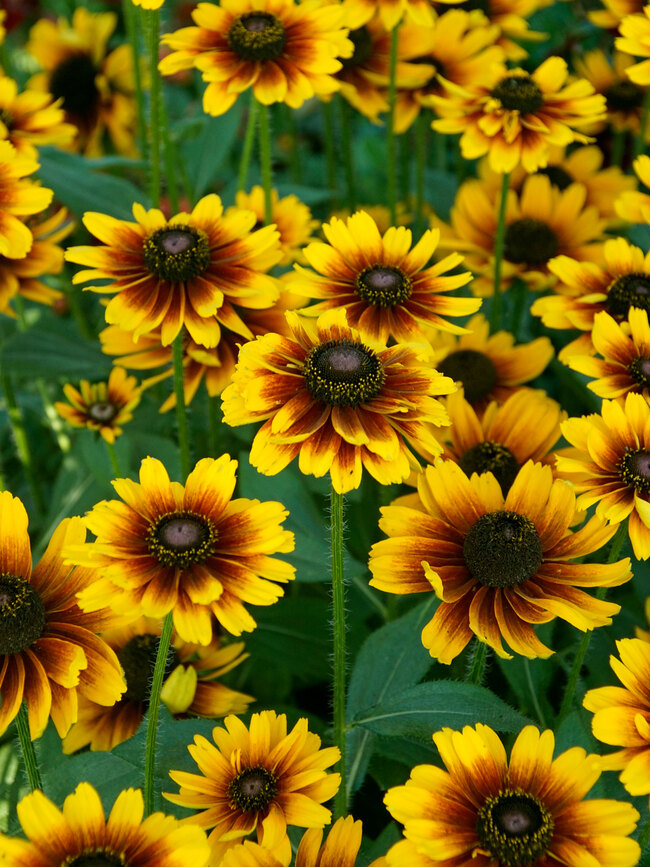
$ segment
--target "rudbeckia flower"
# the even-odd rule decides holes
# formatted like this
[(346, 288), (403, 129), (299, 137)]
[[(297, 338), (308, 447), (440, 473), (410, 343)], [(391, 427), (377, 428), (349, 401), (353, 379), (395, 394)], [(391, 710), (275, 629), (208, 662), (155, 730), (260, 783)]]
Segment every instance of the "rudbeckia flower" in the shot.
[(283, 101), (291, 108), (297, 108), (314, 95), (327, 95), (339, 90), (333, 74), (341, 68), (341, 57), (350, 57), (353, 47), (342, 24), (344, 14), (339, 4), (329, 4), (316, 0), (297, 3), (292, 0), (223, 0), (222, 4), (200, 3), (192, 13), (195, 25), (164, 36), (162, 42), (173, 51), (159, 63), (159, 70), (166, 76), (195, 66), (208, 84), (203, 99), (204, 112), (219, 116), (229, 109), (241, 93), (252, 86), (256, 100), (265, 105)]
[(181, 787), (178, 794), (164, 793), (165, 797), (173, 803), (200, 811), (183, 821), (211, 830), (209, 837), (213, 863), (218, 863), (228, 849), (255, 831), (259, 842), (285, 866), (291, 860), (291, 848), (286, 825), (320, 829), (330, 822), (332, 812), (322, 805), (336, 794), (340, 784), (340, 774), (325, 771), (340, 758), (338, 747), (321, 748), (321, 738), (309, 731), (307, 719), (301, 718), (288, 733), (286, 715), (265, 710), (252, 716), (249, 728), (235, 716), (227, 716), (222, 727), (215, 727), (212, 733), (214, 744), (198, 734), (188, 749), (199, 768), (201, 775), (172, 770), (169, 777)]
[(77, 606), (77, 595), (94, 582), (94, 571), (87, 569), (72, 569), (63, 562), (62, 549), (69, 544), (80, 544), (85, 541), (86, 531), (80, 518), (65, 519), (56, 529), (39, 563), (33, 569), (26, 511), (21, 501), (5, 491), (0, 494), (0, 657), (0, 735), (4, 733), (17, 714), (23, 699), (27, 706), (31, 740), (41, 737), (51, 715), (60, 736), (64, 736), (77, 717), (77, 691), (101, 705), (113, 705), (126, 689), (117, 656), (95, 633), (118, 623), (120, 619), (102, 605), (93, 615), (84, 612)]
[[(517, 737), (508, 759), (505, 749), (495, 731), (479, 723), (475, 728), (467, 726), (460, 732), (446, 728), (432, 736), (445, 768), (424, 764), (413, 769), (406, 785), (389, 789), (384, 799), (390, 814), (404, 825), (404, 834), (417, 853), (440, 867), (471, 863), (477, 867), (502, 867), (588, 864), (601, 867), (634, 867), (640, 856), (640, 845), (628, 836), (634, 831), (639, 815), (631, 804), (609, 799), (584, 799), (601, 775), (598, 756), (588, 754), (580, 747), (572, 747), (553, 759), (555, 740), (552, 730), (540, 731), (533, 726), (526, 726)], [(389, 867), (407, 867), (415, 862), (408, 858), (409, 848), (399, 843), (386, 855)]]
[(27, 255), (33, 244), (33, 234), (20, 218), (35, 214), (47, 208), (53, 198), (53, 191), (39, 186), (25, 178), (39, 169), (38, 163), (31, 159), (18, 155), (14, 147), (7, 141), (0, 141), (0, 255), (9, 259), (22, 259)]
[(593, 712), (592, 729), (594, 736), (603, 743), (623, 748), (599, 758), (603, 769), (621, 771), (620, 780), (630, 794), (636, 796), (650, 793), (650, 777), (648, 770), (650, 759), (650, 696), (648, 692), (650, 669), (650, 644), (646, 641), (635, 638), (618, 640), (616, 645), (620, 659), (611, 654), (610, 664), (622, 686), (607, 686), (589, 690), (584, 697), (583, 704), (586, 709)]
[(650, 558), (650, 406), (642, 394), (628, 393), (623, 403), (612, 400), (603, 400), (601, 413), (569, 419), (562, 424), (562, 434), (575, 449), (557, 456), (557, 473), (571, 481), (580, 495), (577, 502), (579, 508), (584, 509), (596, 504), (596, 514), (611, 522), (614, 526), (629, 517), (628, 531), (635, 556), (644, 560)]
[(6, 76), (0, 76), (0, 138), (10, 141), (20, 155), (33, 159), (37, 159), (37, 146), (51, 144), (64, 145), (71, 142), (76, 133), (75, 126), (64, 122), (65, 114), (59, 103), (54, 102), (50, 94), (33, 91), (18, 92), (17, 82)]
[[(615, 40), (616, 49), (620, 51), (637, 57), (650, 58), (650, 7), (645, 4), (639, 14), (630, 14), (625, 16), (621, 22), (619, 28), (621, 36)], [(626, 68), (626, 72), (630, 80), (637, 85), (645, 86), (650, 85), (650, 59), (647, 59)]]
[[(109, 751), (136, 733), (149, 707), (149, 696), (162, 625), (161, 621), (143, 617), (126, 626), (104, 631), (100, 637), (115, 651), (123, 670), (127, 688), (123, 697), (110, 708), (80, 698), (78, 719), (62, 743), (64, 753), (71, 753), (88, 746), (93, 750)], [(160, 700), (173, 715), (216, 718), (245, 712), (253, 698), (224, 685), (217, 679), (246, 660), (243, 641), (221, 646), (220, 637), (216, 635), (208, 646), (186, 643), (173, 633)]]
[(429, 97), (431, 104), (440, 117), (431, 124), (436, 131), (449, 134), (462, 133), (460, 143), (462, 156), (466, 159), (474, 159), (487, 154), (492, 168), (501, 173), (508, 173), (521, 164), (526, 171), (531, 173), (546, 165), (550, 145), (565, 146), (576, 141), (586, 143), (591, 139), (577, 131), (600, 120), (606, 116), (605, 98), (600, 94), (596, 94), (592, 85), (584, 79), (569, 81), (568, 63), (560, 57), (549, 57), (531, 75), (521, 69), (509, 70), (498, 63), (486, 70), (483, 81), (463, 87), (441, 78), (446, 95)]
[(97, 539), (92, 543), (68, 547), (67, 553), (72, 562), (98, 569), (97, 581), (78, 597), (83, 611), (107, 607), (161, 619), (172, 610), (174, 625), (181, 639), (207, 646), (213, 638), (212, 614), (232, 635), (251, 630), (257, 625), (243, 604), (272, 605), (284, 592), (276, 582), (284, 583), (294, 578), (294, 568), (271, 555), (289, 552), (294, 548), (293, 534), (280, 526), (288, 514), (280, 503), (233, 498), (237, 462), (225, 454), (217, 459), (206, 458), (199, 461), (184, 485), (171, 481), (162, 463), (150, 457), (142, 461), (139, 484), (127, 479), (117, 479), (112, 483), (121, 500), (102, 501), (87, 514), (86, 523)]
[(464, 333), (465, 329), (448, 321), (447, 316), (458, 317), (475, 313), (481, 302), (473, 298), (461, 298), (446, 294), (469, 283), (472, 277), (469, 272), (455, 274), (449, 273), (462, 263), (462, 257), (455, 253), (427, 267), (435, 252), (440, 232), (427, 230), (411, 250), (412, 232), (404, 227), (391, 227), (382, 236), (370, 214), (359, 211), (345, 221), (334, 218), (323, 226), (323, 231), (329, 243), (313, 242), (303, 252), (313, 271), (298, 266), (290, 284), (293, 290), (308, 297), (320, 299), (316, 304), (301, 310), (304, 315), (317, 316), (327, 310), (344, 308), (350, 327), (363, 329), (370, 340), (386, 343), (391, 339), (401, 342), (425, 342), (422, 326), (427, 325), (457, 333)]
[(436, 397), (456, 390), (452, 382), (425, 363), (413, 347), (402, 343), (387, 348), (373, 341), (362, 327), (358, 331), (348, 326), (343, 308), (322, 313), (315, 325), (292, 312), (286, 314), (292, 336), (269, 334), (242, 346), (233, 382), (222, 394), (224, 421), (232, 426), (265, 420), (265, 424), (257, 432), (250, 451), (250, 463), (262, 473), (274, 476), (298, 456), (300, 472), (320, 476), (330, 473), (332, 485), (339, 494), (360, 486), (363, 467), (382, 484), (404, 481), (419, 464), (406, 443), (426, 454), (439, 454), (442, 449), (432, 432), (433, 426), (448, 425), (447, 414)]
[(120, 425), (132, 420), (132, 412), (141, 400), (141, 391), (137, 386), (136, 377), (128, 377), (124, 368), (116, 367), (111, 372), (107, 382), (91, 383), (86, 380), (82, 380), (78, 390), (70, 384), (64, 385), (63, 389), (69, 403), (56, 402), (54, 406), (61, 417), (74, 427), (98, 431), (106, 442), (112, 444), (122, 432)]
[(583, 632), (609, 623), (621, 606), (594, 598), (577, 587), (591, 588), (617, 586), (631, 578), (629, 558), (610, 564), (571, 562), (601, 549), (617, 530), (596, 516), (575, 533), (569, 530), (576, 513), (576, 497), (570, 484), (554, 478), (550, 467), (529, 462), (520, 470), (505, 497), (493, 473), (475, 474), (470, 478), (452, 461), (438, 461), (435, 467), (428, 467), (417, 482), (422, 508), (382, 507), (381, 529), (390, 537), (373, 545), (370, 554), (371, 586), (396, 594), (435, 592), (441, 601), (432, 620), (422, 630), (422, 643), (433, 657), (448, 665), (466, 646), (474, 635), (502, 657), (511, 658), (502, 645), (502, 636), (514, 652), (530, 658), (550, 656), (553, 652), (538, 639), (531, 624), (547, 623), (558, 616)]
[(641, 12), (645, 4), (645, 0), (599, 0), (605, 8), (601, 9), (591, 10), (587, 12), (588, 19), (598, 27), (605, 29), (617, 29), (621, 23), (622, 19), (629, 15)]
[(594, 49), (576, 57), (574, 63), (576, 73), (591, 83), (596, 91), (604, 95), (607, 107), (607, 119), (596, 124), (590, 132), (599, 133), (609, 125), (615, 131), (628, 130), (636, 136), (640, 131), (645, 93), (644, 88), (632, 82), (626, 74), (627, 69), (632, 65), (633, 61), (629, 56), (615, 51), (611, 60), (601, 49)]
[(6, 867), (42, 867), (53, 864), (63, 864), (78, 867), (94, 865), (105, 867), (188, 867), (206, 867), (209, 860), (209, 850), (204, 831), (195, 825), (182, 826), (175, 818), (157, 812), (143, 819), (144, 805), (141, 790), (128, 789), (119, 793), (107, 820), (97, 791), (88, 783), (83, 781), (65, 800), (62, 812), (39, 789), (25, 796), (17, 806), (18, 817), (28, 840), (0, 835), (0, 854)]
[(256, 219), (254, 212), (241, 210), (226, 217), (219, 197), (213, 194), (201, 199), (190, 213), (179, 213), (168, 220), (159, 209), (146, 210), (137, 203), (132, 207), (136, 223), (116, 219), (104, 214), (89, 212), (83, 218), (84, 225), (102, 244), (67, 248), (64, 258), (92, 269), (78, 272), (73, 279), (74, 283), (109, 279), (109, 285), (85, 287), (94, 292), (116, 294), (105, 310), (106, 321), (132, 332), (135, 340), (160, 326), (162, 345), (169, 345), (185, 326), (192, 340), (210, 348), (217, 346), (220, 338), (219, 322), (244, 337), (250, 334), (233, 305), (256, 309), (270, 306), (279, 294), (276, 281), (264, 272), (281, 259), (277, 230), (272, 225), (252, 232)]
[[(620, 218), (632, 223), (650, 223), (650, 194), (635, 190), (623, 191), (614, 203), (616, 212)], [(636, 175), (646, 188), (650, 188), (650, 157), (642, 153), (634, 162), (633, 167)]]

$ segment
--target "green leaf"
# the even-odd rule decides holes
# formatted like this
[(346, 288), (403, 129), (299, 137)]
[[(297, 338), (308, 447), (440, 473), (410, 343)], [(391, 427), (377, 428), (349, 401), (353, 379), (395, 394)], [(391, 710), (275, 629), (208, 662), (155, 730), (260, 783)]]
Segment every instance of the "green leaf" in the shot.
[(43, 147), (38, 150), (40, 167), (37, 176), (44, 185), (54, 190), (55, 198), (64, 203), (74, 214), (81, 215), (87, 211), (96, 211), (120, 219), (133, 220), (132, 206), (135, 201), (149, 207), (148, 198), (143, 191), (127, 180), (90, 168), (85, 157), (77, 154), (68, 153), (51, 147)]
[(355, 716), (352, 725), (366, 728), (383, 735), (397, 735), (429, 740), (433, 733), (444, 727), (460, 730), (464, 726), (481, 722), (499, 731), (517, 732), (531, 721), (505, 703), (486, 688), (465, 683), (443, 680), (419, 684), (397, 693), (366, 711), (362, 711)]
[(4, 341), (0, 360), (3, 370), (18, 377), (30, 379), (36, 377), (51, 380), (67, 379), (72, 381), (82, 379), (106, 379), (112, 367), (111, 359), (103, 354), (98, 343), (85, 340), (72, 328), (57, 330), (36, 327), (24, 332), (18, 332), (13, 336)]
[(223, 162), (237, 137), (241, 122), (242, 104), (240, 99), (225, 115), (218, 117), (207, 117), (203, 123), (199, 135), (190, 141), (184, 142), (181, 147), (183, 160), (191, 186), (193, 198), (197, 200), (204, 195), (221, 170)]

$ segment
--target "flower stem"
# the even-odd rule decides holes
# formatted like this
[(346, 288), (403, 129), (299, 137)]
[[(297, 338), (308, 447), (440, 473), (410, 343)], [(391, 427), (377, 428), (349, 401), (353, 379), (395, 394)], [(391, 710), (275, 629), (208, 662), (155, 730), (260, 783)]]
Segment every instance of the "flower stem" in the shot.
[[(558, 715), (556, 725), (560, 724), (569, 713), (575, 696), (579, 677), (588, 649), (593, 629), (583, 634), (576, 651), (568, 678), (565, 691)], [(623, 543), (627, 534), (627, 522), (623, 521), (619, 525), (617, 531), (612, 540), (606, 564), (614, 563), (619, 557)], [(607, 588), (600, 587), (595, 597), (602, 600), (605, 596)]]
[(397, 197), (396, 156), (396, 142), (394, 126), (396, 98), (396, 75), (398, 40), (398, 24), (391, 32), (389, 64), (389, 91), (388, 95), (389, 111), (387, 125), (387, 200), (390, 213), (391, 225), (396, 225)]
[(644, 152), (646, 144), (646, 136), (648, 124), (648, 120), (650, 113), (650, 87), (646, 88), (639, 131), (634, 144), (634, 157), (635, 157)]
[(15, 720), (26, 772), (31, 790), (42, 789), (42, 784), (36, 756), (33, 743), (30, 736), (26, 702), (22, 701)]
[(333, 708), (334, 740), (340, 751), (339, 769), (341, 776), (341, 784), (335, 797), (334, 808), (335, 817), (339, 818), (347, 814), (346, 781), (345, 714), (346, 678), (345, 674), (346, 658), (345, 592), (344, 579), (343, 548), (343, 495), (336, 492), (332, 485), (330, 500), (330, 530), (331, 534), (333, 613), (333, 634), (334, 638), (333, 657)]
[(423, 213), (424, 205), (424, 194), (425, 172), (427, 157), (427, 146), (429, 123), (423, 111), (418, 114), (416, 129), (416, 204), (414, 226), (416, 239), (420, 238), (424, 230), (424, 217)]
[(160, 77), (158, 72), (159, 50), (159, 10), (143, 11), (149, 56), (150, 88), (148, 143), (149, 143), (150, 193), (151, 202), (154, 207), (158, 207), (160, 202), (161, 171), (160, 166), (160, 104), (161, 96)]
[(252, 91), (251, 92), (251, 99), (249, 108), (247, 124), (238, 175), (238, 191), (244, 191), (247, 184), (247, 178), (253, 147), (257, 122), (258, 107), (259, 105)]
[(136, 13), (136, 8), (131, 0), (123, 0), (122, 6), (127, 36), (133, 52), (133, 68), (136, 96), (138, 152), (142, 160), (146, 160), (146, 150), (147, 146), (146, 135), (146, 126), (144, 106), (144, 96), (140, 60), (140, 44), (138, 28), (138, 17)]
[(490, 329), (493, 333), (498, 330), (500, 324), (501, 304), (501, 273), (505, 234), (505, 217), (509, 186), (509, 173), (503, 173), (498, 216), (497, 231), (495, 242), (494, 281), (494, 293), (492, 301), (490, 320)]
[(622, 130), (616, 130), (613, 134), (611, 157), (610, 161), (612, 166), (620, 167), (622, 166), (627, 138), (626, 131), (621, 129)]
[(295, 184), (302, 185), (303, 179), (300, 139), (299, 129), (296, 117), (296, 112), (288, 106), (284, 106), (287, 129), (289, 134), (290, 148), (290, 164), (292, 180)]
[(115, 479), (123, 478), (117, 457), (117, 455), (113, 444), (105, 440), (106, 447), (110, 462), (114, 478)]
[(645, 822), (645, 823), (641, 829), (638, 837), (638, 841), (641, 851), (642, 856), (644, 852), (650, 842), (650, 817)]
[(337, 191), (338, 190), (334, 138), (333, 106), (331, 101), (323, 104), (324, 128), (324, 137), (328, 185), (332, 201), (331, 204), (333, 208), (336, 203), (338, 198)]
[(150, 815), (154, 808), (154, 786), (156, 742), (161, 694), (173, 626), (173, 618), (171, 610), (164, 619), (159, 642), (149, 698), (149, 703), (145, 746), (144, 769), (144, 798), (145, 816)]
[(262, 179), (264, 194), (265, 225), (272, 224), (272, 169), (271, 144), (269, 118), (269, 110), (267, 106), (260, 104), (259, 109), (260, 158)]
[(160, 127), (162, 136), (166, 179), (166, 185), (169, 197), (170, 209), (173, 215), (179, 211), (179, 186), (176, 168), (178, 160), (174, 143), (171, 137), (168, 118), (167, 110), (160, 82), (158, 83), (160, 98), (159, 105), (161, 126)]
[(183, 349), (183, 332), (182, 329), (173, 342), (174, 393), (176, 398), (176, 412), (181, 472), (184, 482), (190, 471), (189, 432), (184, 390)]
[(7, 411), (19, 458), (24, 470), (34, 503), (36, 511), (42, 516), (45, 512), (45, 504), (41, 490), (36, 477), (32, 456), (22, 414), (16, 400), (11, 379), (6, 375), (1, 375), (0, 380), (4, 394)]
[(339, 100), (341, 133), (341, 146), (344, 168), (344, 172), (346, 187), (346, 206), (352, 215), (356, 209), (355, 179), (354, 160), (353, 161), (351, 126), (351, 115), (350, 106), (344, 98), (340, 96)]
[(470, 666), (467, 680), (469, 684), (482, 685), (487, 658), (488, 645), (484, 642), (475, 637)]

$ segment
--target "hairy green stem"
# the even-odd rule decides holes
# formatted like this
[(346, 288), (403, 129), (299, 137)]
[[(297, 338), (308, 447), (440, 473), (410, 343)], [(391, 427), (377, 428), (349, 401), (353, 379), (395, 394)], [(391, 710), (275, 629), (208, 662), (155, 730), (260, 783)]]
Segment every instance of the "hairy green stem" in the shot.
[(347, 814), (345, 721), (346, 713), (345, 705), (346, 691), (346, 635), (345, 612), (345, 593), (343, 551), (343, 495), (336, 492), (332, 485), (330, 500), (330, 508), (331, 556), (333, 615), (333, 707), (334, 741), (341, 754), (338, 768), (341, 775), (341, 783), (334, 802), (334, 811), (336, 819)]
[(156, 744), (161, 694), (173, 626), (173, 618), (171, 610), (164, 619), (158, 647), (150, 692), (146, 734), (144, 764), (144, 802), (145, 816), (151, 815), (154, 808), (154, 785)]
[(490, 315), (490, 329), (492, 333), (498, 330), (500, 324), (501, 308), (501, 274), (505, 234), (505, 217), (509, 186), (509, 173), (503, 173), (498, 215), (497, 231), (495, 242), (494, 283), (494, 291)]
[(470, 666), (467, 680), (469, 684), (482, 685), (484, 677), (488, 650), (488, 645), (475, 636)]
[[(556, 727), (563, 721), (570, 711), (574, 700), (580, 674), (589, 646), (593, 629), (584, 633), (578, 645), (569, 674), (565, 691), (556, 722)], [(623, 543), (627, 535), (627, 521), (622, 521), (619, 526), (611, 542), (609, 553), (606, 562), (608, 564), (614, 563), (619, 557)], [(601, 586), (596, 594), (596, 598), (601, 600), (605, 597), (607, 588)]]
[(250, 164), (256, 131), (258, 110), (259, 104), (256, 99), (252, 90), (244, 142), (239, 166), (238, 179), (238, 191), (243, 191), (246, 189), (248, 172)]
[(352, 146), (352, 134), (351, 130), (352, 122), (352, 115), (349, 104), (343, 97), (339, 97), (340, 120), (341, 136), (341, 148), (343, 161), (346, 190), (346, 206), (352, 215), (356, 209), (355, 173)]
[(181, 471), (184, 483), (190, 471), (190, 459), (189, 430), (184, 390), (183, 345), (184, 334), (182, 329), (173, 342), (173, 359), (174, 391), (176, 399), (176, 409), (177, 429)]
[(161, 95), (160, 76), (158, 72), (159, 52), (159, 10), (143, 10), (148, 49), (150, 82), (149, 83), (149, 122), (148, 133), (149, 155), (148, 161), (150, 172), (150, 196), (152, 205), (157, 208), (160, 203), (161, 171), (160, 160), (160, 111)]
[(389, 63), (389, 91), (388, 96), (389, 108), (387, 124), (387, 200), (390, 213), (391, 226), (396, 224), (397, 200), (396, 155), (396, 140), (394, 127), (396, 99), (396, 75), (398, 40), (398, 32), (399, 24), (391, 32)]
[(123, 477), (115, 449), (114, 445), (105, 440), (106, 448), (110, 461), (114, 479), (118, 479)]
[(37, 760), (33, 743), (30, 736), (27, 709), (25, 701), (23, 701), (20, 706), (15, 721), (27, 776), (31, 790), (43, 789)]
[(416, 124), (416, 200), (414, 226), (416, 239), (421, 237), (424, 231), (424, 197), (425, 173), (427, 158), (427, 145), (429, 125), (428, 121), (423, 111), (421, 111), (418, 116)]
[(142, 74), (140, 59), (141, 53), (138, 22), (138, 16), (132, 0), (123, 0), (122, 6), (127, 36), (133, 52), (133, 68), (135, 87), (137, 127), (138, 152), (142, 160), (146, 160), (147, 151), (146, 128)]
[(269, 110), (268, 106), (260, 104), (259, 109), (260, 158), (262, 179), (264, 194), (264, 202), (265, 224), (268, 225), (273, 222), (272, 215), (272, 168), (271, 145), (270, 127), (269, 118)]

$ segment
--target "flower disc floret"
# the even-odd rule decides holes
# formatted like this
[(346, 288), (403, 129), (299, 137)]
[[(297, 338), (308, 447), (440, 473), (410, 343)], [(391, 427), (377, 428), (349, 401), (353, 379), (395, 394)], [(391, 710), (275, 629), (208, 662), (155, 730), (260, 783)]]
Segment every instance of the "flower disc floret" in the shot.
[(544, 103), (543, 93), (537, 83), (530, 76), (510, 75), (501, 79), (491, 92), (492, 97), (498, 99), (506, 110), (515, 110), (523, 114), (535, 113)]
[(558, 238), (552, 227), (542, 220), (526, 217), (510, 223), (506, 229), (504, 241), (504, 255), (507, 260), (516, 264), (525, 264), (533, 266), (539, 266), (545, 264), (550, 259), (557, 255), (559, 246)]
[(631, 307), (637, 307), (650, 313), (650, 275), (642, 273), (633, 273), (618, 277), (609, 287), (607, 295), (607, 309), (613, 316), (626, 318)]
[(520, 465), (510, 449), (499, 443), (487, 440), (476, 444), (462, 454), (458, 462), (467, 476), (477, 473), (491, 472), (500, 484), (502, 491), (506, 494), (519, 471)]
[(8, 655), (22, 652), (42, 635), (46, 620), (44, 604), (38, 592), (23, 578), (7, 573), (0, 575), (0, 655)]
[(242, 812), (259, 811), (266, 809), (270, 803), (278, 795), (277, 777), (263, 766), (245, 769), (232, 780), (228, 787), (228, 794), (233, 804), (234, 808)]
[(650, 494), (650, 450), (642, 449), (631, 449), (627, 448), (619, 463), (619, 471), (621, 480), (627, 487), (632, 487), (638, 492), (646, 495)]
[(236, 19), (228, 32), (227, 38), (228, 44), (232, 51), (246, 60), (253, 61), (262, 61), (273, 60), (282, 53), (286, 40), (286, 33), (281, 21), (273, 15), (267, 12), (250, 12)]
[(529, 518), (512, 511), (502, 510), (482, 515), (470, 528), (463, 543), (463, 556), (471, 574), (481, 585), (494, 588), (517, 586), (534, 576), (543, 559), (540, 537), (533, 522)]
[(471, 403), (476, 403), (490, 395), (497, 383), (497, 371), (491, 359), (485, 353), (472, 349), (459, 349), (449, 353), (439, 365), (440, 371), (455, 381), (460, 381), (463, 386), (466, 398)]
[(362, 342), (347, 340), (327, 342), (312, 349), (305, 358), (304, 367), (305, 385), (314, 398), (330, 406), (355, 407), (362, 403), (368, 403), (379, 393), (385, 380), (386, 375), (378, 356)]
[(358, 295), (370, 304), (386, 309), (401, 304), (409, 298), (412, 290), (412, 283), (408, 276), (398, 268), (380, 265), (376, 265), (362, 271), (357, 278), (356, 282)]
[(193, 564), (201, 564), (214, 554), (218, 534), (212, 522), (199, 514), (189, 511), (183, 510), (162, 514), (150, 527), (147, 534), (147, 546), (150, 553), (158, 562), (166, 566), (174, 566), (180, 569), (186, 569)]
[(503, 867), (526, 867), (533, 864), (546, 853), (552, 838), (554, 825), (553, 817), (538, 798), (522, 789), (513, 789), (505, 788), (496, 795), (487, 798), (483, 806), (479, 809), (476, 830), (481, 844)]
[(162, 279), (172, 282), (183, 282), (204, 273), (211, 261), (210, 247), (207, 235), (202, 231), (188, 226), (178, 225), (171, 229), (158, 230), (144, 241), (143, 246), (144, 262), (149, 271)]

